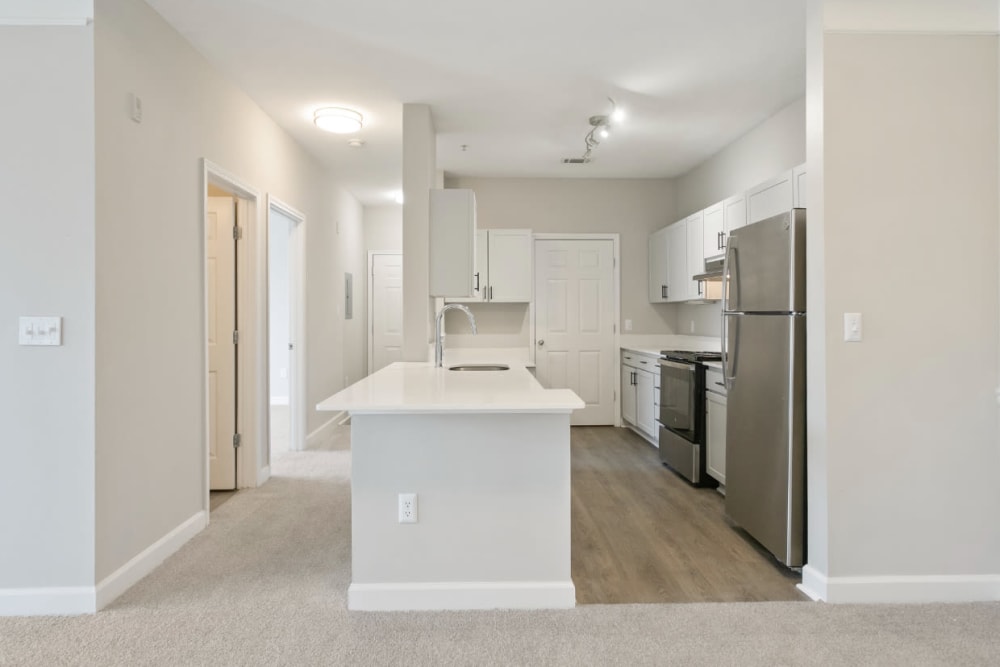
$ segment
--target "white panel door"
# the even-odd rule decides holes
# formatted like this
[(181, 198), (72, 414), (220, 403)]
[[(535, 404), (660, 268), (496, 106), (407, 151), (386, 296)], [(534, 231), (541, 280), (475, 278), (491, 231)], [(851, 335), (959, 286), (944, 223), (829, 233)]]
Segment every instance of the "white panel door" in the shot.
[(575, 425), (610, 425), (614, 423), (614, 388), (617, 379), (615, 371), (613, 287), (614, 283), (613, 244), (612, 240), (537, 240), (535, 244), (536, 348), (536, 376), (546, 388), (570, 388), (587, 404), (584, 409), (573, 412), (571, 422)]
[(403, 287), (402, 254), (375, 254), (373, 258), (371, 283), (372, 287), (372, 367), (369, 372), (373, 373), (396, 361), (402, 360), (403, 330), (402, 285)]
[(686, 278), (687, 298), (694, 299), (703, 298), (703, 282), (692, 280), (692, 276), (704, 273), (703, 212), (699, 212), (686, 219), (686, 241), (687, 245), (686, 268)]
[(209, 360), (208, 379), (210, 488), (221, 490), (236, 488), (236, 451), (233, 440), (236, 429), (236, 347), (234, 343), (235, 319), (235, 243), (233, 233), (235, 222), (234, 200), (227, 197), (209, 197), (206, 215), (206, 225), (208, 346)]

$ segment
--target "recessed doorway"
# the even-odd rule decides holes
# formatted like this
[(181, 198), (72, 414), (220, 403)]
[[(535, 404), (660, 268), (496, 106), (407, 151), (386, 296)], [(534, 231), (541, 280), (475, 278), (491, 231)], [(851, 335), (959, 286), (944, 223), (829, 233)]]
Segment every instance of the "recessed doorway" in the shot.
[(305, 407), (302, 399), (305, 395), (304, 386), (304, 321), (303, 268), (304, 216), (294, 208), (273, 197), (268, 198), (268, 241), (267, 262), (268, 288), (268, 392), (269, 398), (268, 463), (289, 451), (304, 450)]

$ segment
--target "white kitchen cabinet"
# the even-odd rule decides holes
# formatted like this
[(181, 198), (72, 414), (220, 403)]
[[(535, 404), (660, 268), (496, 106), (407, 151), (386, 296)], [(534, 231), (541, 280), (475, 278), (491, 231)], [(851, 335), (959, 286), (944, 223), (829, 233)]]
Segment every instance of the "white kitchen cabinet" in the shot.
[(794, 203), (793, 182), (793, 170), (789, 170), (747, 191), (747, 223), (751, 224), (788, 211), (792, 208)]
[(806, 165), (802, 164), (793, 169), (793, 206), (797, 208), (808, 208), (807, 203), (807, 190)]
[(489, 229), (488, 234), (488, 259), (486, 291), (486, 300), (490, 302), (526, 303), (531, 301), (533, 264), (532, 257), (532, 231), (528, 229)]
[(704, 273), (705, 268), (704, 255), (704, 238), (703, 231), (704, 211), (699, 211), (686, 219), (686, 241), (687, 245), (686, 268), (686, 280), (685, 284), (688, 300), (704, 298), (704, 286), (701, 281), (693, 280), (692, 276)]
[(635, 368), (627, 365), (623, 362), (621, 366), (621, 415), (622, 419), (627, 425), (636, 426), (638, 421), (637, 416), (636, 389), (636, 384), (634, 378)]
[(468, 189), (435, 189), (430, 191), (429, 230), (429, 254), (430, 266), (429, 279), (430, 297), (474, 298), (474, 269), (476, 234), (476, 208), (474, 192)]
[(665, 296), (667, 302), (679, 302), (686, 301), (689, 297), (689, 291), (690, 275), (687, 271), (687, 220), (685, 219), (666, 227), (667, 261), (667, 274)]
[(726, 482), (726, 435), (727, 399), (724, 394), (710, 390), (715, 382), (721, 381), (722, 375), (719, 371), (709, 371), (706, 375), (706, 383), (708, 388), (705, 393), (706, 401), (706, 445), (707, 449), (706, 466), (707, 472), (723, 486)]
[(667, 301), (668, 267), (667, 234), (669, 227), (665, 227), (650, 235), (648, 242), (648, 295), (650, 303), (662, 303)]
[(657, 357), (622, 349), (621, 358), (621, 413), (623, 422), (655, 446), (658, 442), (658, 426), (657, 419), (659, 398), (658, 394), (659, 376)]
[(714, 258), (722, 255), (724, 251), (725, 219), (725, 211), (724, 202), (720, 202), (704, 210), (703, 215), (703, 231), (702, 238), (703, 244), (702, 259)]
[(654, 376), (651, 371), (639, 369), (636, 373), (636, 425), (649, 437), (653, 437), (657, 430), (656, 425), (656, 417), (657, 407), (654, 403)]
[[(723, 202), (725, 235), (727, 235), (734, 230), (747, 225), (747, 201), (745, 192), (728, 198)], [(725, 251), (725, 238), (723, 238), (722, 248), (723, 254)]]
[(487, 302), (526, 303), (531, 301), (532, 293), (533, 266), (532, 255), (532, 229), (491, 229), (476, 231), (476, 262), (472, 274), (473, 292), (471, 297), (448, 299), (449, 302)]

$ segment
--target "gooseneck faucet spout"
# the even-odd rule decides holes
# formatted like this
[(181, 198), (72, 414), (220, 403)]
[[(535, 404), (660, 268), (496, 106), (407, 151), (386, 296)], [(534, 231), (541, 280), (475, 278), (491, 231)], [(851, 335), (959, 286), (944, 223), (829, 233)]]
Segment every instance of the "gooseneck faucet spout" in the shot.
[(443, 361), (444, 316), (448, 310), (457, 309), (463, 311), (469, 320), (473, 334), (477, 334), (477, 327), (473, 313), (465, 305), (459, 304), (447, 304), (439, 311), (436, 319), (435, 340), (435, 367), (442, 367)]

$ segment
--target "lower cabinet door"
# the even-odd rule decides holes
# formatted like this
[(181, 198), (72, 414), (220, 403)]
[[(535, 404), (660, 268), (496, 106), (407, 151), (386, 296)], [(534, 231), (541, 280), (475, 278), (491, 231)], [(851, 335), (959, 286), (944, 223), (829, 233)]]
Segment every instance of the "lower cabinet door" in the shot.
[(707, 453), (706, 467), (708, 473), (721, 484), (725, 486), (726, 458), (726, 397), (720, 395), (713, 392), (706, 392), (706, 431)]
[(621, 412), (623, 421), (638, 427), (637, 416), (636, 387), (634, 380), (635, 374), (639, 371), (629, 366), (621, 365)]
[(654, 375), (650, 372), (643, 370), (636, 370), (636, 406), (637, 426), (648, 435), (652, 436), (656, 431), (656, 410), (654, 392)]

